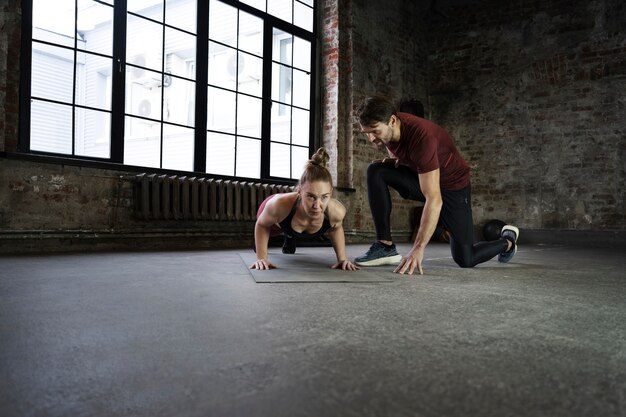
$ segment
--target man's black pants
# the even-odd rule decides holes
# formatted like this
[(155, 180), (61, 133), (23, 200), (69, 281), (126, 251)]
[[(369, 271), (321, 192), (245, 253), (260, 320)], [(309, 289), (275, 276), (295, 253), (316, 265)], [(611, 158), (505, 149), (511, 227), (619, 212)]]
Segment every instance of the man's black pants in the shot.
[[(444, 227), (450, 234), (450, 243), (453, 259), (460, 267), (472, 267), (490, 259), (507, 249), (507, 240), (503, 238), (497, 240), (474, 243), (474, 230), (471, 205), (471, 186), (455, 191), (442, 190), (443, 207), (439, 216)], [(390, 217), (392, 208), (390, 191), (388, 187), (392, 187), (405, 199), (425, 202), (425, 197), (421, 191), (418, 176), (406, 166), (402, 165), (398, 167), (382, 163), (372, 163), (367, 169), (368, 196), (378, 240), (391, 240)]]

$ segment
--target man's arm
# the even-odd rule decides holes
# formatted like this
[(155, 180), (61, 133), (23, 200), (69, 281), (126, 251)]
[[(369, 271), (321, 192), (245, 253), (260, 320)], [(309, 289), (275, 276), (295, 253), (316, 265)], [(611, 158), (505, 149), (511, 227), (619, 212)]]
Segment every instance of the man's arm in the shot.
[(437, 224), (442, 206), (443, 205), (440, 186), (440, 170), (437, 169), (426, 173), (419, 174), (420, 187), (422, 192), (426, 199), (417, 235), (412, 248), (394, 271), (403, 274), (408, 270), (408, 274), (412, 274), (416, 266), (420, 274), (423, 274), (422, 264), (425, 248), (433, 234)]

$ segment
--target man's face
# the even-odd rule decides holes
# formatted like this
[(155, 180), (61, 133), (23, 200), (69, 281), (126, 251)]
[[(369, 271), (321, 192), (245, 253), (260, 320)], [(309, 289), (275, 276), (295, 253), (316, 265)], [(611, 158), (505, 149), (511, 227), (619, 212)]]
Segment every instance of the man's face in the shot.
[(378, 122), (373, 125), (369, 126), (365, 126), (361, 125), (361, 132), (365, 134), (369, 142), (376, 146), (380, 150), (384, 150), (387, 144), (392, 140), (393, 136), (393, 129), (389, 123)]

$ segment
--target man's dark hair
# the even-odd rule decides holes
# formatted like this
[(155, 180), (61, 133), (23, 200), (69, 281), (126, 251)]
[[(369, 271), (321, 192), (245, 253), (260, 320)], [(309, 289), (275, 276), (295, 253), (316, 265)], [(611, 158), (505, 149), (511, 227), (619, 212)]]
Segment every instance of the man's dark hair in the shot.
[(392, 114), (396, 114), (396, 108), (392, 100), (382, 96), (372, 96), (364, 99), (360, 106), (357, 109), (356, 114), (361, 125), (366, 126), (372, 126), (379, 122), (387, 123)]
[(415, 99), (412, 99), (404, 101), (400, 104), (399, 111), (408, 113), (424, 118), (424, 107), (421, 101)]

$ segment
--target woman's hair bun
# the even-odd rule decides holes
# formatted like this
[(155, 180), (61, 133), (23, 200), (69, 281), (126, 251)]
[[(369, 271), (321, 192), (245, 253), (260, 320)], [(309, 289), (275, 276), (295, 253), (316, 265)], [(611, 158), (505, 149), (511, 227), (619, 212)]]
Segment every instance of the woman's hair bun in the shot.
[(305, 165), (303, 173), (300, 179), (300, 185), (304, 184), (308, 182), (323, 181), (332, 185), (332, 177), (328, 168), (328, 164), (330, 160), (330, 156), (324, 147), (320, 147), (310, 158)]
[(321, 167), (327, 168), (330, 157), (324, 147), (320, 147), (311, 157), (310, 162), (316, 165), (323, 166)]

